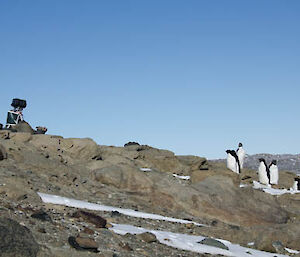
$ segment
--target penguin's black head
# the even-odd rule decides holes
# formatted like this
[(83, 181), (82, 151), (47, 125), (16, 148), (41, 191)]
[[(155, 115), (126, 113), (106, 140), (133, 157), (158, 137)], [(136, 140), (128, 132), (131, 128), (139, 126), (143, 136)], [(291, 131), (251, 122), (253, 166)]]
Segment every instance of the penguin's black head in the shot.
[(241, 143), (239, 143), (238, 147), (243, 147), (243, 144)]
[(277, 160), (272, 160), (271, 164), (272, 166), (272, 164), (277, 165)]
[(232, 150), (226, 150), (226, 152), (228, 155), (231, 151)]
[(265, 162), (265, 159), (263, 158), (259, 158), (259, 162)]
[(300, 183), (300, 177), (299, 179), (298, 177), (293, 180), (296, 181), (299, 183)]

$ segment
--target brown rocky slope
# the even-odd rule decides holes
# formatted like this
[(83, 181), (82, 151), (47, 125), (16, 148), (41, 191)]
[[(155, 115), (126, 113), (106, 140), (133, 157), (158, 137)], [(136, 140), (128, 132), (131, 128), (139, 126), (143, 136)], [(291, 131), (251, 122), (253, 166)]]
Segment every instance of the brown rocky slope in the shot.
[[(226, 239), (245, 246), (250, 242), (254, 242), (254, 248), (276, 252), (273, 243), (279, 240), (285, 247), (300, 250), (300, 195), (273, 196), (250, 187), (240, 188), (240, 183), (249, 184), (258, 179), (254, 170), (244, 170), (241, 175), (233, 174), (221, 163), (208, 163), (205, 158), (194, 156), (176, 156), (171, 151), (156, 149), (149, 146), (135, 144), (124, 147), (100, 146), (90, 139), (65, 139), (59, 136), (43, 135), (32, 135), (28, 133), (9, 133), (1, 131), (0, 137), (0, 217), (12, 219), (27, 226), (40, 247), (37, 256), (91, 256), (95, 253), (70, 247), (70, 236), (76, 237), (79, 231), (91, 229), (100, 251), (103, 256), (164, 256), (195, 256), (192, 254), (155, 243), (155, 247), (150, 247), (136, 238), (120, 236), (104, 228), (96, 228), (83, 222), (82, 218), (74, 218), (72, 208), (43, 204), (36, 192), (54, 194), (119, 207), (123, 207), (180, 218), (188, 219), (209, 225), (205, 227), (189, 227), (179, 224), (168, 224), (163, 222), (139, 220), (107, 213), (100, 214), (111, 222), (122, 222), (157, 229), (167, 229), (172, 231), (211, 236)], [(294, 174), (282, 171), (279, 183), (281, 187), (291, 187)], [(35, 212), (44, 211), (50, 218), (45, 221), (31, 217)], [(191, 176), (191, 180), (182, 180), (174, 177), (172, 173)], [(144, 172), (140, 168), (147, 168), (152, 170)], [(80, 239), (73, 242), (84, 241)]]

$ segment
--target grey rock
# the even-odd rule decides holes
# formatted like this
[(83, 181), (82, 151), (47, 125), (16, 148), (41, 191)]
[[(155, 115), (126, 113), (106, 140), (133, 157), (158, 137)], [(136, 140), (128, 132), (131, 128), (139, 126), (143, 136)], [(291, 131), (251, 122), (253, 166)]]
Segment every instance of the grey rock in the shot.
[(206, 238), (201, 241), (199, 242), (198, 243), (207, 245), (223, 249), (228, 250), (230, 249), (225, 245), (219, 241), (211, 238)]
[(1, 144), (0, 146), (0, 161), (1, 161), (5, 159), (7, 159), (7, 153), (5, 149)]
[(41, 210), (39, 211), (38, 211), (32, 214), (31, 217), (37, 219), (41, 220), (42, 221), (47, 221), (52, 222), (51, 217), (45, 212)]
[(15, 132), (20, 132), (34, 134), (34, 131), (30, 125), (30, 124), (24, 121), (19, 123), (10, 129), (12, 130), (10, 131)]
[(284, 254), (288, 253), (285, 249), (284, 244), (283, 246), (282, 242), (278, 241), (276, 241), (272, 243), (272, 245), (277, 253)]
[(136, 235), (137, 238), (147, 243), (157, 242), (157, 239), (155, 235), (149, 232), (144, 232), (146, 233), (143, 233)]
[(39, 250), (39, 246), (33, 237), (31, 231), (27, 228), (21, 225), (15, 221), (7, 218), (0, 217), (0, 257), (36, 257)]

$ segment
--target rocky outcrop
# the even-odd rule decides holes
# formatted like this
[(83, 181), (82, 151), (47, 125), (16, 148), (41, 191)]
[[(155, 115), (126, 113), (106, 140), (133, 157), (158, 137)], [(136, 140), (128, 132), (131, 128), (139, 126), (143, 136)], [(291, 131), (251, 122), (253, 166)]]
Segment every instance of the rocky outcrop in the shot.
[[(143, 241), (136, 237), (126, 238), (125, 243), (106, 229), (116, 223), (130, 223), (135, 221), (118, 212), (104, 213), (88, 212), (43, 204), (36, 192), (50, 193), (92, 202), (99, 202), (108, 205), (192, 220), (209, 225), (208, 227), (199, 227), (192, 225), (172, 225), (174, 232), (194, 233), (210, 237), (221, 238), (245, 245), (249, 242), (255, 242), (254, 248), (276, 250), (273, 245), (276, 241), (287, 247), (297, 249), (300, 223), (299, 194), (291, 195), (273, 196), (254, 189), (250, 186), (257, 177), (256, 170), (244, 169), (240, 175), (227, 170), (224, 163), (209, 162), (204, 158), (193, 156), (177, 156), (172, 152), (143, 145), (131, 144), (124, 147), (102, 146), (89, 139), (65, 139), (59, 136), (47, 135), (33, 135), (29, 133), (16, 133), (10, 132), (8, 137), (0, 137), (0, 144), (5, 150), (7, 159), (0, 162), (0, 213), (14, 218), (33, 229), (36, 240), (47, 246), (43, 251), (44, 256), (93, 256), (97, 254), (89, 251), (82, 251), (68, 245), (73, 243), (82, 249), (97, 245), (101, 252), (112, 247), (110, 245), (115, 239), (114, 250), (134, 252), (137, 247), (130, 247), (133, 240), (137, 246)], [(294, 174), (281, 172), (278, 187), (288, 188), (292, 185)], [(167, 229), (159, 222), (146, 221), (154, 229)], [(179, 175), (190, 175), (190, 180), (184, 180), (173, 176), (173, 172)], [(156, 241), (149, 244), (158, 247), (156, 253), (163, 251)], [(136, 225), (141, 226), (143, 221), (139, 220)], [(240, 188), (240, 183), (248, 186)], [(164, 252), (165, 256), (173, 255)], [(59, 235), (59, 241), (54, 235)], [(281, 244), (274, 244), (278, 248)], [(149, 245), (149, 252), (153, 251)], [(85, 238), (90, 237), (92, 241)]]
[(288, 213), (282, 209), (273, 196), (255, 190), (251, 188), (246, 188), (242, 191), (239, 187), (238, 178), (231, 172), (229, 177), (227, 172), (216, 174), (215, 172), (203, 171), (199, 171), (199, 173), (204, 172), (202, 180), (189, 186), (185, 186), (180, 183), (176, 183), (167, 176), (163, 176), (160, 172), (155, 172), (145, 173), (134, 167), (126, 165), (120, 166), (111, 166), (95, 171), (96, 180), (104, 184), (118, 188), (129, 192), (143, 195), (143, 199), (147, 198), (152, 204), (157, 206), (166, 207), (175, 211), (186, 211), (191, 214), (206, 218), (215, 218), (233, 224), (247, 226), (270, 223), (286, 223), (288, 219)]
[(0, 217), (0, 250), (1, 248), (0, 255), (2, 257), (36, 257), (39, 250), (39, 246), (33, 237), (29, 229), (21, 225), (15, 221), (4, 217)]
[(12, 132), (20, 132), (25, 133), (34, 134), (34, 131), (30, 125), (30, 124), (25, 121), (21, 122), (17, 123), (19, 124), (13, 126), (11, 129)]

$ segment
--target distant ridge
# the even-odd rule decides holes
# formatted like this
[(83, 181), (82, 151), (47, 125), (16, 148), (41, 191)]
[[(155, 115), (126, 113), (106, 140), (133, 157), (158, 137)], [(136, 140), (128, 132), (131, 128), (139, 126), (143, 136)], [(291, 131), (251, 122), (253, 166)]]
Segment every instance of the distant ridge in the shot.
[[(244, 167), (247, 168), (251, 169), (256, 170), (258, 166), (258, 158), (262, 158), (266, 159), (267, 163), (270, 163), (273, 159), (278, 161), (278, 166), (280, 170), (290, 171), (295, 173), (300, 176), (300, 154), (293, 155), (291, 154), (274, 154), (260, 153), (262, 154), (246, 155)], [(224, 162), (227, 160), (223, 159), (214, 159), (216, 160), (211, 160), (209, 161), (216, 162)]]

